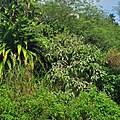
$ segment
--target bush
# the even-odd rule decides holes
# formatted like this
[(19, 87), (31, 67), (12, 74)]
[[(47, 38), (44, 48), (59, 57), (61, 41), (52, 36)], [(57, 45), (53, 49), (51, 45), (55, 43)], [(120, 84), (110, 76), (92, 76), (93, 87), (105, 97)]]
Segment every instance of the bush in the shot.
[(51, 64), (51, 68), (47, 73), (45, 76), (44, 81), (46, 85), (50, 87), (50, 89), (54, 91), (58, 91), (61, 90), (65, 92), (69, 91), (70, 93), (74, 93), (76, 96), (82, 91), (88, 87), (90, 87), (90, 84), (100, 80), (103, 75), (104, 77), (104, 70), (102, 67), (102, 54), (95, 46), (85, 45), (80, 40), (84, 38), (82, 38), (78, 39), (75, 35), (67, 35), (63, 34), (58, 36), (57, 36), (50, 41), (50, 47), (48, 52), (46, 55)]
[(116, 103), (111, 100), (103, 93), (98, 93), (94, 87), (93, 89), (86, 91), (88, 92), (81, 92), (81, 94), (77, 97), (75, 98), (68, 95), (64, 93), (60, 93), (54, 94), (53, 92), (49, 92), (48, 89), (45, 88), (41, 85), (34, 95), (24, 98), (24, 100), (21, 96), (22, 99), (16, 101), (15, 99), (11, 99), (10, 95), (9, 97), (11, 91), (7, 85), (2, 85), (0, 88), (1, 95), (0, 96), (0, 118), (8, 120), (13, 119), (11, 120), (19, 119), (23, 119), (27, 120), (30, 119), (36, 119), (42, 120), (46, 119), (57, 120), (63, 120), (70, 119), (75, 120), (94, 119), (92, 120), (111, 119), (118, 120), (119, 117), (120, 119), (120, 109), (116, 104)]
[(103, 93), (99, 93), (93, 88), (88, 92), (82, 92), (80, 96), (78, 98), (77, 97), (75, 101), (71, 101), (70, 111), (73, 111), (68, 114), (72, 117), (71, 118), (79, 120), (89, 119), (96, 120), (102, 120), (102, 119), (106, 120), (111, 119), (118, 120), (120, 117), (120, 109), (116, 104), (116, 103), (111, 100)]
[(102, 86), (98, 86), (99, 90), (103, 91), (113, 100), (119, 104), (120, 102), (120, 91), (119, 93), (120, 89), (120, 75), (117, 75), (111, 74), (110, 73), (108, 74), (103, 77), (103, 81), (99, 81), (102, 83), (100, 85)]
[(120, 67), (120, 53), (114, 48), (112, 49), (110, 49), (107, 54), (105, 58), (106, 61), (110, 67)]
[(19, 65), (20, 66), (15, 65), (17, 66), (12, 70), (10, 70), (6, 71), (5, 75), (3, 79), (1, 79), (1, 85), (6, 84), (4, 85), (8, 85), (8, 89), (9, 88), (11, 92), (10, 97), (15, 100), (21, 99), (19, 98), (22, 96), (28, 97), (34, 94), (37, 88), (37, 84), (36, 80), (37, 81), (35, 77), (34, 76), (33, 72), (29, 66), (25, 66), (27, 67), (25, 69), (24, 67)]

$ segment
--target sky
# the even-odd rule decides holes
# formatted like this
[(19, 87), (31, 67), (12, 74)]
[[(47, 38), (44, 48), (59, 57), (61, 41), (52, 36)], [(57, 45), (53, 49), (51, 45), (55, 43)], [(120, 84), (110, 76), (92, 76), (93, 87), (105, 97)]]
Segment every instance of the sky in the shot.
[[(115, 13), (113, 14), (117, 17), (116, 18), (117, 23), (119, 19), (118, 15), (117, 15), (115, 10), (112, 9), (116, 6), (117, 6), (118, 2), (120, 2), (120, 0), (100, 0), (100, 2), (96, 3), (95, 1), (96, 5), (101, 5), (103, 8), (102, 9), (107, 12), (110, 13)], [(120, 22), (120, 21), (119, 20), (119, 22)]]

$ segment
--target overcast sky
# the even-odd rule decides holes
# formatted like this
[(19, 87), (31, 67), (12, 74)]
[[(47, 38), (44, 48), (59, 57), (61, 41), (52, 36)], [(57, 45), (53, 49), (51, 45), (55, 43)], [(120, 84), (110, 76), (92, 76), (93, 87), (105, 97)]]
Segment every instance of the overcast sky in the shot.
[(100, 5), (103, 7), (103, 10), (110, 13), (114, 13), (116, 16), (116, 17), (117, 22), (119, 18), (118, 17), (115, 10), (114, 11), (113, 7), (117, 6), (118, 2), (120, 2), (120, 0), (99, 0), (101, 1), (95, 4)]
[(112, 7), (117, 5), (120, 0), (100, 0), (99, 4), (103, 6), (103, 9), (108, 10), (112, 10)]

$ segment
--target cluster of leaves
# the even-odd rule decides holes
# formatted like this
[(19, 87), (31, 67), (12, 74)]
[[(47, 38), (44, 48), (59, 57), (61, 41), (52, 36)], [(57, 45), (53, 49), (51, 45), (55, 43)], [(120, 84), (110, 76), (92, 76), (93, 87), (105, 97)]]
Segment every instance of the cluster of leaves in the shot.
[(39, 85), (38, 89), (33, 91), (32, 96), (26, 96), (26, 95), (19, 97), (19, 99), (15, 97), (13, 97), (13, 91), (16, 95), (15, 91), (11, 90), (14, 89), (6, 84), (2, 84), (0, 87), (0, 118), (8, 120), (13, 119), (13, 120), (18, 119), (23, 119), (27, 120), (30, 119), (52, 119), (57, 120), (64, 119), (62, 120), (71, 119), (77, 120), (76, 119), (80, 120), (87, 119), (97, 119), (95, 120), (104, 119), (112, 119), (117, 120), (120, 116), (120, 109), (116, 103), (111, 100), (103, 93), (98, 93), (98, 91), (94, 87), (91, 89), (85, 92), (81, 92), (80, 96), (75, 98), (71, 97), (67, 94), (59, 92), (55, 94), (51, 92), (41, 84), (42, 85)]
[(67, 35), (64, 34), (60, 35), (59, 35), (52, 39), (51, 40), (51, 44), (48, 46), (50, 46), (49, 51), (46, 55), (48, 59), (51, 64), (51, 68), (46, 74), (44, 80), (47, 84), (53, 91), (57, 91), (62, 90), (62, 91), (72, 93), (72, 91), (75, 95), (79, 95), (80, 91), (82, 91), (88, 87), (89, 89), (90, 84), (100, 80), (104, 76), (105, 72), (102, 68), (102, 55), (99, 49), (98, 50), (95, 46), (93, 47), (89, 45), (84, 45), (81, 41), (82, 37), (78, 39), (74, 34), (70, 35), (66, 34)]
[[(6, 68), (13, 69), (17, 63), (26, 65), (29, 64), (30, 64), (31, 68), (34, 69), (34, 65), (35, 61), (39, 61), (42, 64), (40, 56), (41, 57), (43, 56), (42, 53), (42, 52), (44, 49), (44, 44), (41, 42), (44, 38), (41, 41), (40, 39), (41, 35), (38, 30), (39, 27), (39, 30), (42, 26), (40, 24), (40, 19), (42, 15), (42, 11), (40, 10), (39, 6), (36, 6), (36, 2), (32, 1), (27, 3), (23, 1), (18, 1), (15, 0), (11, 1), (5, 1), (1, 2), (0, 7), (0, 31), (1, 35), (0, 36), (0, 59), (1, 57), (0, 64), (0, 76), (1, 78), (3, 74), (3, 70)], [(39, 38), (39, 42), (38, 40)]]
[[(106, 91), (112, 99), (119, 101), (119, 93), (116, 91), (117, 85), (119, 82), (119, 52), (109, 52), (105, 55), (105, 59), (106, 65), (100, 61), (102, 61), (102, 52), (106, 54), (109, 49), (113, 47), (119, 49), (120, 44), (119, 39), (119, 33), (120, 27), (115, 21), (115, 16), (111, 13), (108, 17), (105, 13), (95, 6), (90, 4), (93, 2), (88, 3), (87, 1), (82, 2), (78, 0), (72, 2), (64, 0), (60, 1), (54, 0), (56, 1), (48, 1), (44, 3), (46, 4), (41, 4), (41, 7), (45, 12), (42, 20), (48, 24), (53, 28), (53, 31), (57, 31), (52, 38), (52, 43), (50, 51), (47, 57), (50, 61), (52, 67), (44, 79), (48, 81), (48, 86), (55, 90), (60, 90), (64, 91), (72, 88), (69, 86), (71, 85), (73, 89), (72, 92), (74, 91), (74, 86), (75, 84), (75, 90), (84, 86), (83, 81), (86, 81), (88, 85), (88, 83), (93, 82), (97, 86), (99, 90)], [(78, 40), (74, 40), (71, 36), (67, 38), (64, 36), (59, 38), (56, 34), (61, 33), (65, 34), (65, 27), (70, 33), (74, 33), (76, 35)], [(80, 47), (81, 43), (80, 41), (82, 41), (86, 44), (96, 45), (102, 51), (99, 55), (96, 48), (88, 45), (84, 45), (83, 44), (84, 48)], [(84, 52), (78, 53), (83, 50), (87, 52), (86, 57)], [(118, 80), (114, 81), (114, 77), (110, 77), (113, 76)], [(112, 88), (114, 88), (114, 96), (113, 93)], [(108, 90), (108, 85), (111, 90)], [(80, 39), (82, 35), (83, 39)], [(97, 57), (100, 60), (96, 60)], [(74, 84), (71, 81), (75, 81)], [(66, 42), (68, 38), (67, 45)], [(89, 50), (89, 46), (90, 48), (92, 50)], [(76, 44), (77, 41), (78, 47)], [(82, 64), (79, 62), (82, 61)], [(63, 14), (63, 10), (65, 11)], [(71, 40), (73, 41), (71, 44)], [(92, 53), (94, 54), (92, 57)], [(69, 34), (66, 35), (69, 36)], [(62, 27), (62, 32), (61, 30)]]
[(119, 23), (115, 22), (115, 18), (114, 14), (107, 15), (99, 8), (94, 5), (93, 1), (89, 0), (89, 3), (85, 0), (83, 2), (80, 0), (71, 1), (61, 0), (60, 1), (56, 0), (52, 0), (44, 3), (45, 4), (41, 3), (41, 8), (43, 9), (44, 13), (43, 17), (42, 18), (43, 22), (47, 23), (48, 24), (52, 27), (56, 33), (64, 32), (63, 31), (66, 26), (70, 32), (70, 33), (74, 33), (79, 36), (83, 35), (85, 37), (84, 42), (87, 43), (94, 44), (98, 47), (103, 50), (108, 50), (108, 48), (115, 47), (116, 47), (119, 49), (120, 44), (119, 41), (119, 33), (120, 29), (118, 24)]
[[(44, 0), (46, 1), (38, 0), (1, 0), (0, 3), (0, 81), (0, 118), (8, 120), (13, 119), (21, 119), (25, 120), (32, 119), (40, 119), (44, 120), (48, 119), (53, 120), (86, 120), (90, 119), (92, 120), (109, 119), (118, 120), (120, 117), (120, 108), (118, 104), (120, 103), (120, 71), (119, 34), (120, 26), (115, 22), (113, 14), (105, 18), (105, 13), (95, 6), (94, 5), (92, 0), (88, 2), (85, 0), (83, 2), (80, 0)], [(118, 48), (118, 52), (114, 49), (108, 50), (113, 47)]]

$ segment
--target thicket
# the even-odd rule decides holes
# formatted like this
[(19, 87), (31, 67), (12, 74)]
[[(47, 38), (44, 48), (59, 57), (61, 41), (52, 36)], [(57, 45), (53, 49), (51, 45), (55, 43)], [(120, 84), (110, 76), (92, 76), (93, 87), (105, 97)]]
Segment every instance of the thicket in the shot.
[(115, 21), (113, 13), (108, 16), (100, 8), (95, 6), (91, 0), (89, 2), (78, 0), (57, 0), (51, 1), (43, 0), (45, 1), (37, 0), (1, 0), (0, 3), (0, 119), (5, 120), (30, 120), (83, 120), (119, 120), (120, 118), (120, 76), (120, 42), (119, 33), (120, 27)]

